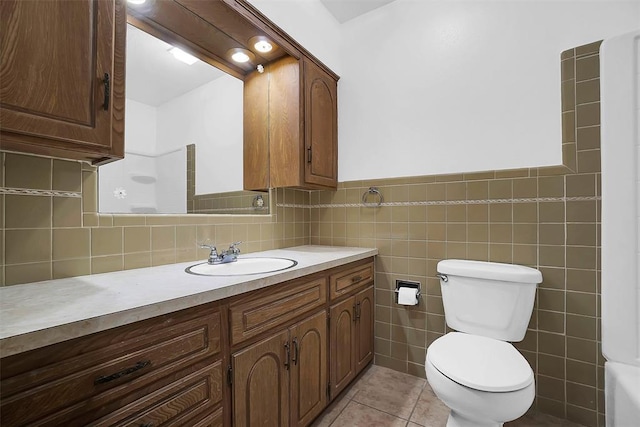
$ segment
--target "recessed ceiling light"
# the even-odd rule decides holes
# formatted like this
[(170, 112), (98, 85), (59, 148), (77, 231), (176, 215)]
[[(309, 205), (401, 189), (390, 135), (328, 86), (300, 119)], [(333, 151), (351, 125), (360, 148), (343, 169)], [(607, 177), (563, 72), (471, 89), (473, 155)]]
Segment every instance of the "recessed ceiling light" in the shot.
[(260, 41), (259, 41), (254, 44), (255, 49), (261, 52), (265, 53), (271, 51), (273, 47), (272, 46), (268, 41), (264, 40)]
[(268, 53), (274, 49), (274, 44), (267, 37), (263, 36), (256, 36), (249, 39), (249, 44), (257, 51), (263, 53)]
[(147, 1), (145, 0), (127, 0), (128, 3), (134, 5), (140, 5), (145, 3)]
[(233, 54), (232, 55), (232, 59), (237, 62), (243, 63), (249, 61), (250, 58), (249, 57), (246, 53), (242, 52), (237, 52)]
[(169, 49), (169, 51), (176, 59), (189, 65), (192, 65), (199, 60), (195, 57), (185, 52), (179, 48), (177, 47), (173, 47)]
[(241, 63), (245, 63), (251, 61), (255, 59), (255, 55), (248, 50), (240, 48), (234, 48), (229, 50), (227, 54), (234, 62)]

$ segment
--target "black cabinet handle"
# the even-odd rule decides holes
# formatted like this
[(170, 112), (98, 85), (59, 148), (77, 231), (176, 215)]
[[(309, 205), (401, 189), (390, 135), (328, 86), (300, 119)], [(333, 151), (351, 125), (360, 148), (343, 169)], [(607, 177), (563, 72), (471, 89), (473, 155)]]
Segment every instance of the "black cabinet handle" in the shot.
[(362, 278), (360, 275), (356, 275), (358, 276), (353, 276), (351, 280), (353, 284), (354, 283), (357, 282), (363, 279)]
[(104, 77), (103, 81), (104, 87), (104, 97), (103, 108), (106, 112), (107, 111), (109, 110), (110, 98), (110, 90), (111, 92), (110, 83), (110, 76), (108, 73), (104, 73)]
[(360, 317), (361, 312), (360, 311), (360, 302), (357, 302), (356, 307), (356, 319), (359, 319)]
[(151, 365), (151, 360), (147, 360), (136, 363), (133, 367), (127, 368), (123, 370), (107, 376), (103, 376), (97, 377), (94, 381), (94, 385), (103, 384), (133, 373), (139, 370)]
[(285, 360), (284, 365), (287, 370), (289, 370), (290, 366), (290, 346), (288, 341), (287, 341), (284, 346), (285, 348)]
[(294, 352), (293, 361), (294, 365), (297, 365), (299, 354), (299, 346), (297, 336), (293, 341)]

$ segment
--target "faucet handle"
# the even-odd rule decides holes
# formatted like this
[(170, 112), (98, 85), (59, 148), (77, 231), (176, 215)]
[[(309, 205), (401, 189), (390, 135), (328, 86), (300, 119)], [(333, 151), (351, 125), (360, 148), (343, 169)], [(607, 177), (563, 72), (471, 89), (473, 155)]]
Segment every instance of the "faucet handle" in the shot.
[(238, 241), (238, 242), (231, 243), (229, 247), (229, 253), (236, 255), (240, 253), (240, 249), (236, 246), (241, 245), (242, 241)]
[(210, 249), (210, 253), (208, 257), (208, 264), (212, 265), (213, 264), (217, 261), (219, 260), (219, 255), (217, 252), (216, 246), (209, 244), (203, 243), (199, 245), (202, 248)]
[(198, 245), (200, 246), (198, 247), (202, 248), (206, 248), (211, 250), (214, 251), (216, 250), (216, 246), (214, 244), (202, 243)]

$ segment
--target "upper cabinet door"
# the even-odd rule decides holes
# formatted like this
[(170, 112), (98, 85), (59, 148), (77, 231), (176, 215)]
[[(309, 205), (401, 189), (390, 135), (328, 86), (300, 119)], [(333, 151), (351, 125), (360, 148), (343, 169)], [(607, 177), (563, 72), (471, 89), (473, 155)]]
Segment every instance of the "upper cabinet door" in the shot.
[(126, 11), (123, 0), (86, 0), (64, 1), (36, 0), (3, 0), (0, 4), (0, 25), (2, 29), (0, 41), (0, 127), (2, 131), (2, 148), (12, 150), (92, 161), (98, 163), (123, 156), (124, 125), (124, 70)]
[(309, 184), (333, 188), (337, 188), (337, 81), (312, 62), (306, 59), (303, 61), (304, 67), (305, 147), (306, 151), (305, 182)]

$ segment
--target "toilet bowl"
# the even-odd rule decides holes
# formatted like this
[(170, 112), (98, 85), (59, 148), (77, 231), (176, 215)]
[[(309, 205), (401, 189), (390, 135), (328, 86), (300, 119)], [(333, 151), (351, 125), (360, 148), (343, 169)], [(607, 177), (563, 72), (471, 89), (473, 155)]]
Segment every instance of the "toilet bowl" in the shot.
[(500, 426), (525, 414), (535, 398), (535, 385), (533, 371), (526, 360), (509, 341), (515, 342), (523, 340), (531, 316), (537, 284), (543, 280), (539, 270), (516, 265), (464, 260), (445, 260), (438, 263), (438, 268), (446, 323), (455, 332), (450, 332), (435, 340), (427, 349), (425, 367), (427, 379), (437, 397), (451, 409), (446, 427)]
[(432, 343), (427, 352), (425, 366), (428, 382), (440, 400), (452, 410), (446, 427), (495, 426), (500, 426), (505, 422), (513, 420), (523, 415), (531, 405), (535, 396), (535, 387), (533, 371), (522, 355), (509, 343), (489, 338), (456, 332), (450, 332)]

